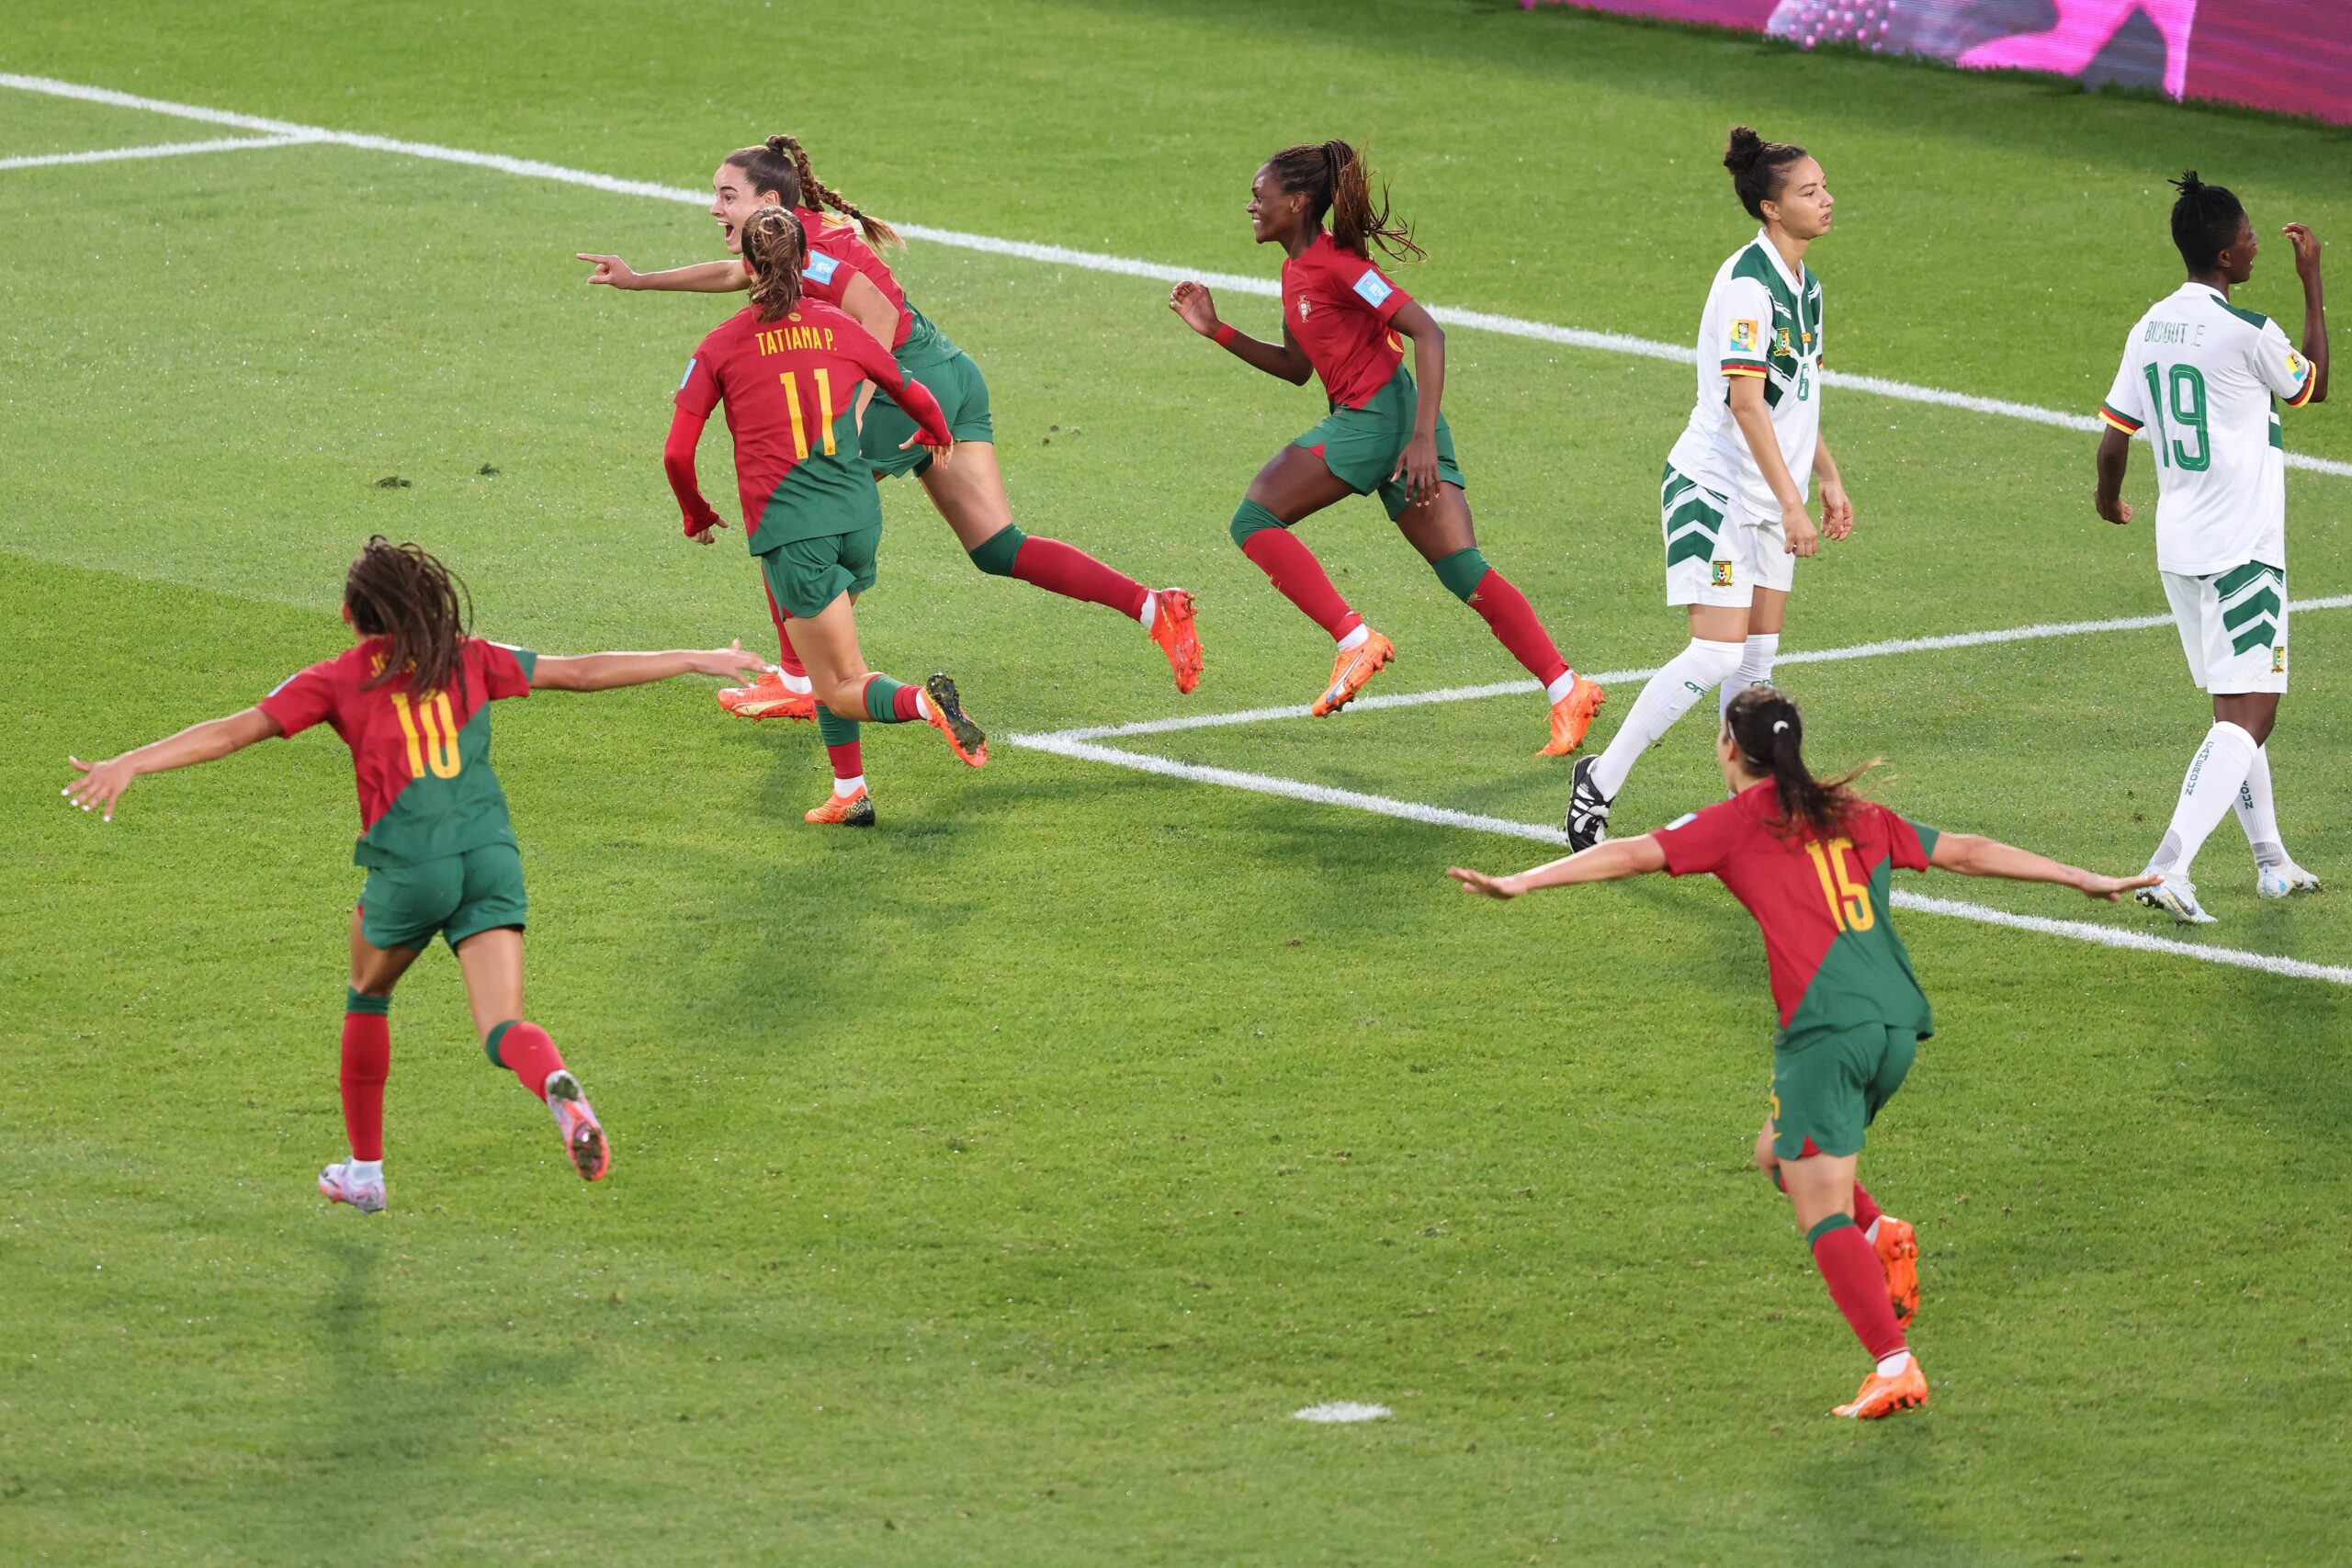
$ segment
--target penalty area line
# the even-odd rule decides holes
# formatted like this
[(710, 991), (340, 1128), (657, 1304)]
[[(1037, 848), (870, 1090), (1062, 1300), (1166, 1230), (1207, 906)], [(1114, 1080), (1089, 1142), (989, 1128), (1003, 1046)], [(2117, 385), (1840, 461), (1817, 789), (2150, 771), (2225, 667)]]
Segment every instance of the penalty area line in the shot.
[[(1005, 744), (1165, 777), (1385, 816), (1430, 826), (1470, 830), (1553, 845), (1566, 844), (1564, 829), (1277, 776), (1184, 762), (1108, 746), (1064, 733), (1002, 736)], [(2117, 949), (2159, 954), (2352, 987), (2352, 968), (2240, 950), (2205, 945), (2083, 921), (2017, 914), (1973, 903), (1895, 889), (1889, 896), (1895, 908)]]
[[(709, 192), (608, 175), (534, 160), (318, 127), (148, 97), (40, 76), (0, 72), (0, 87), (258, 130), (297, 139), (477, 166), (519, 176), (551, 180), (611, 193), (706, 205)], [(1265, 276), (1213, 272), (1038, 243), (1005, 239), (909, 222), (896, 224), (902, 236), (1010, 258), (1170, 283), (1190, 279), (1230, 292), (1278, 299), (1279, 284)], [(1690, 346), (1454, 307), (1431, 306), (1430, 313), (1440, 323), (1580, 349), (1685, 364), (1695, 363), (1696, 352)], [(1947, 407), (2086, 433), (2108, 428), (2094, 416), (1825, 368), (1823, 383), (1894, 400)], [(2352, 463), (2289, 452), (2284, 458), (2290, 467), (2352, 478)]]

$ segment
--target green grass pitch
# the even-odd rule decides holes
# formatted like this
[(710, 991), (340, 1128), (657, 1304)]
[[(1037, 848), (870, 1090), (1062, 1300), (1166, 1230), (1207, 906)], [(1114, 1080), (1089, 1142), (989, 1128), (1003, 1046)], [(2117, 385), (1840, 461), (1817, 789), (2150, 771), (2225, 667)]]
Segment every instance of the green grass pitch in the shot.
[[(723, 718), (704, 682), (508, 706), (496, 733), (531, 878), (530, 996), (614, 1131), (614, 1177), (583, 1189), (532, 1102), (482, 1064), (446, 954), (420, 963), (394, 1008), (387, 1214), (327, 1211), (309, 1179), (343, 1147), (334, 1082), (353, 809), (345, 753), (325, 734), (138, 784), (111, 827), (59, 807), (68, 751), (94, 757), (242, 705), (340, 643), (339, 572), (370, 531), (424, 541), (469, 578), (482, 631), (555, 652), (766, 637), (741, 543), (685, 548), (657, 460), (677, 371), (722, 304), (583, 289), (575, 249), (667, 264), (717, 254), (695, 208), (334, 144), (0, 171), (0, 1560), (11, 1563), (2314, 1562), (2352, 1559), (2352, 1065), (2345, 987), (1914, 913), (1901, 922), (1941, 1027), (1871, 1143), (1869, 1184), (1921, 1231), (1930, 1412), (1860, 1429), (1823, 1418), (1862, 1367), (1780, 1202), (1745, 1163), (1769, 1068), (1760, 943), (1719, 888), (1663, 883), (1474, 907), (1440, 873), (1528, 863), (1540, 845), (1003, 747), (974, 775), (924, 735), (868, 732), (882, 830), (828, 836), (797, 821), (825, 786), (813, 736)], [(2261, 226), (2311, 222), (2346, 287), (2346, 132), (1471, 0), (995, 0), (957, 6), (17, 4), (0, 18), (0, 71), (693, 187), (728, 147), (792, 129), (829, 179), (883, 214), (946, 228), (1271, 278), (1239, 212), (1257, 161), (1297, 138), (1364, 140), (1433, 257), (1402, 280), (1430, 302), (1682, 343), (1715, 262), (1750, 231), (1714, 160), (1735, 118), (1811, 147), (1841, 200), (1822, 244), (1837, 368), (2078, 412), (2096, 406), (2129, 322), (2176, 278), (2162, 178), (2191, 164), (2240, 190)], [(912, 485), (888, 485), (883, 579), (859, 615), (877, 668), (951, 671), (1000, 734), (1306, 701), (1328, 650), (1226, 537), (1241, 485), (1321, 407), (1184, 333), (1153, 282), (918, 243), (899, 275), (989, 375), (1016, 514), (1203, 604), (1208, 677), (1182, 704), (1131, 624), (974, 572)], [(2203, 714), (2167, 627), (1788, 668), (1821, 762), (1885, 754), (1881, 796), (1917, 818), (2132, 870), (2159, 834)], [(2148, 536), (2092, 516), (2091, 434), (1832, 389), (1826, 420), (1861, 525), (1802, 572), (1790, 649), (2162, 612)], [(1447, 396), (1485, 545), (1587, 670), (1655, 665), (1684, 635), (1659, 602), (1655, 477), (1688, 405), (1687, 367), (1457, 330)], [(1524, 695), (1143, 737), (1136, 751), (1540, 824), (1566, 789)], [(2331, 882), (2351, 883), (2352, 611), (2305, 614), (2274, 765), (2290, 847)], [(1364, 502), (1304, 531), (1403, 655), (1377, 690), (1419, 691), (1519, 674)], [(2230, 822), (2198, 868), (2219, 924), (2188, 941), (2329, 965), (2352, 962), (2345, 895), (2260, 905)], [(0, 160), (242, 134), (220, 127), (0, 88)], [(2296, 596), (2352, 594), (2352, 478), (2298, 469), (2289, 482)], [(1652, 755), (1619, 807), (1625, 829), (1703, 804), (1715, 785), (1696, 720)], [(2166, 937), (2143, 912), (1938, 877), (1921, 891)], [(2334, 404), (2288, 417), (2291, 451), (2352, 461), (2352, 422)], [(2298, 320), (2288, 248), (2272, 243), (2243, 302)], [(1317, 1427), (1290, 1413), (1327, 1399), (1386, 1404), (1386, 1421)], [(1269, 330), (1267, 300), (1224, 297), (1230, 319)]]

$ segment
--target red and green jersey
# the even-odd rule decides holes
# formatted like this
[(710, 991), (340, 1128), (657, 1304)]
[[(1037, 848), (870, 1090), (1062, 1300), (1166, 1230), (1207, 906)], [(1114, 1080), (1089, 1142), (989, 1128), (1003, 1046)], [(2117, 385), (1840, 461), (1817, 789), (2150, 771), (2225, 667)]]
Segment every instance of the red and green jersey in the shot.
[[(807, 299), (774, 321), (762, 320), (758, 307), (746, 307), (702, 340), (675, 396), (676, 412), (698, 433), (703, 420), (723, 400), (731, 436), (743, 518), (751, 550), (761, 554), (795, 540), (842, 532), (842, 517), (877, 510), (872, 472), (859, 455), (857, 389), (867, 378), (895, 399), (910, 385), (890, 353), (852, 318), (834, 306)], [(926, 396), (911, 399), (937, 419), (937, 403)], [(682, 495), (691, 523), (701, 497)]]
[(1363, 409), (1390, 381), (1403, 359), (1403, 343), (1389, 323), (1410, 298), (1366, 257), (1342, 249), (1323, 231), (1301, 254), (1285, 260), (1282, 269), (1282, 296), (1286, 325), (1318, 375), (1332, 404)]
[(866, 242), (856, 225), (808, 208), (796, 208), (793, 214), (803, 226), (808, 254), (802, 273), (807, 295), (840, 308), (853, 274), (863, 275), (883, 294), (899, 317), (889, 347), (895, 355), (908, 345), (917, 315), (908, 304), (903, 291), (884, 260)]
[(1670, 874), (1714, 874), (1755, 918), (1763, 931), (1773, 992), (1785, 1038), (1819, 1030), (1840, 1031), (1872, 1022), (1932, 1033), (1931, 1013), (1890, 919), (1889, 886), (1893, 868), (1925, 872), (1939, 834), (1873, 803), (1860, 803), (1830, 835), (1792, 834), (1782, 825), (1773, 787), (1768, 781), (1728, 800), (1681, 818), (1653, 835), (1662, 847)]
[(473, 637), (462, 646), (458, 677), (440, 692), (414, 694), (405, 672), (369, 687), (382, 666), (389, 639), (377, 636), (288, 678), (257, 705), (288, 738), (324, 721), (344, 739), (353, 754), (362, 826), (353, 859), (367, 866), (406, 864), (452, 856), (486, 844), (515, 842), (505, 800), (490, 761), (489, 703), (528, 694), (537, 654)]

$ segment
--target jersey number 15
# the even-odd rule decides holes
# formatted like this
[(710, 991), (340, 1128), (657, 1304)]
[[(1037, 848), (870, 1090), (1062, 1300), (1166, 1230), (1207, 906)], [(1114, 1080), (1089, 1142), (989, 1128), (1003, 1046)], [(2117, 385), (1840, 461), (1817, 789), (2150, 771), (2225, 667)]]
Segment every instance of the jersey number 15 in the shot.
[(1826, 841), (1808, 841), (1804, 846), (1813, 863), (1834, 924), (1839, 931), (1867, 931), (1874, 927), (1875, 915), (1868, 892), (1867, 879), (1858, 885), (1849, 875), (1845, 852), (1854, 847), (1849, 840), (1840, 837)]

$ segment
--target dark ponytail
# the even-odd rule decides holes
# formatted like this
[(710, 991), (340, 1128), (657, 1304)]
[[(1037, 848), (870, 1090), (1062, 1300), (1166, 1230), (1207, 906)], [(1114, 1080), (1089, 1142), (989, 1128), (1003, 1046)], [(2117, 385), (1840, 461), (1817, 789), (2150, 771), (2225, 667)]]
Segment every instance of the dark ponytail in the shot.
[(355, 628), (364, 636), (388, 637), (389, 647), (367, 687), (371, 689), (405, 673), (414, 696), (443, 691), (455, 675), (463, 696), (462, 649), (469, 632), (470, 603), (462, 582), (434, 557), (413, 543), (394, 546), (379, 535), (374, 536), (346, 573), (345, 602)]
[(2220, 251), (2235, 243), (2246, 214), (2238, 197), (2227, 187), (2203, 183), (2193, 169), (2172, 183), (2179, 193), (2171, 212), (2171, 233), (2190, 274), (2207, 274), (2216, 270)]
[(1749, 214), (1763, 222), (1762, 203), (1776, 198), (1787, 168), (1808, 154), (1802, 146), (1770, 142), (1744, 123), (1732, 128), (1723, 163), (1733, 177), (1736, 193)]
[(1733, 699), (1724, 722), (1747, 768), (1772, 781), (1783, 823), (1790, 831), (1812, 838), (1829, 834), (1861, 801), (1850, 786), (1877, 764), (1875, 760), (1831, 781), (1814, 778), (1802, 755), (1803, 724), (1795, 704), (1775, 688), (1761, 684), (1748, 687)]
[(797, 139), (786, 133), (770, 136), (761, 146), (740, 149), (727, 156), (725, 164), (743, 170), (755, 194), (774, 190), (786, 209), (818, 208), (839, 212), (855, 221), (867, 243), (874, 248), (902, 247), (901, 240), (890, 224), (871, 216), (815, 176), (807, 152)]
[(1384, 181), (1376, 203), (1373, 196), (1369, 174), (1355, 148), (1337, 139), (1317, 144), (1295, 144), (1276, 153), (1267, 164), (1279, 187), (1286, 193), (1308, 196), (1313, 221), (1319, 227), (1328, 212), (1333, 242), (1343, 250), (1368, 259), (1368, 245), (1376, 243), (1397, 261), (1422, 259), (1426, 253), (1412, 240), (1409, 225), (1392, 218), (1387, 200), (1388, 189)]
[(763, 207), (750, 216), (741, 227), (741, 254), (752, 278), (750, 297), (763, 321), (776, 321), (797, 307), (802, 297), (802, 273), (808, 259), (806, 232), (798, 218), (782, 207)]

